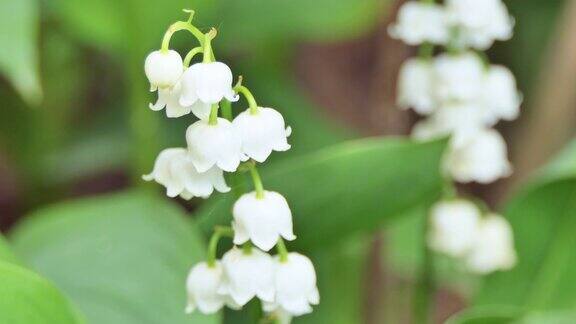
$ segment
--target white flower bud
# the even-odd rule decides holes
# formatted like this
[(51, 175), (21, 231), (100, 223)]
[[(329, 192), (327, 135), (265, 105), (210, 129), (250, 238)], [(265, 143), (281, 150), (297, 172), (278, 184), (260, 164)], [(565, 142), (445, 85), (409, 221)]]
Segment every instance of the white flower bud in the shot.
[(451, 146), (444, 160), (444, 168), (449, 175), (457, 182), (465, 183), (474, 181), (485, 184), (493, 182), (500, 178), (510, 175), (511, 171), (511, 165), (507, 158), (507, 150), (505, 141), (499, 133), (492, 129), (484, 129), (472, 134), (468, 136), (464, 136), (457, 142)]
[(432, 113), (435, 107), (434, 97), (432, 91), (432, 87), (434, 82), (433, 77), (434, 75), (431, 63), (427, 61), (419, 59), (409, 59), (403, 63), (400, 70), (398, 82), (398, 96), (397, 101), (399, 106), (404, 109), (413, 108), (417, 113), (425, 115)]
[(316, 275), (314, 267), (310, 259), (303, 255), (296, 253), (289, 253), (285, 262), (282, 262), (278, 255), (274, 259), (275, 273), (276, 273), (274, 282), (276, 294), (274, 303), (264, 303), (263, 306), (265, 312), (279, 311), (294, 316), (299, 316), (313, 312), (311, 305), (315, 305), (319, 304), (320, 298), (316, 283)]
[(222, 263), (224, 271), (224, 280), (218, 291), (221, 294), (230, 296), (238, 306), (243, 306), (249, 301), (256, 296), (264, 302), (273, 302), (275, 293), (274, 284), (274, 267), (272, 259), (269, 255), (253, 247), (249, 254), (235, 247), (223, 256)]
[(171, 50), (165, 51), (160, 50), (152, 52), (148, 55), (145, 61), (145, 73), (151, 85), (151, 90), (154, 91), (158, 88), (163, 89), (172, 87), (179, 81), (184, 69), (182, 59), (178, 52)]
[(231, 70), (226, 64), (219, 62), (212, 62), (210, 63), (196, 63), (189, 67), (184, 73), (182, 77), (182, 94), (180, 98), (180, 104), (184, 106), (188, 106), (200, 101), (205, 104), (211, 105), (219, 102), (224, 98), (230, 101), (237, 101), (239, 98), (232, 88), (233, 76)]
[(466, 200), (458, 199), (456, 200), (445, 200), (437, 203), (431, 208), (430, 222), (431, 228), (428, 234), (428, 243), (430, 248), (438, 252), (446, 254), (453, 257), (461, 257), (470, 250), (475, 242), (476, 232), (480, 223), (481, 215), (480, 210), (471, 202)]
[(487, 114), (488, 122), (494, 124), (500, 119), (507, 120), (513, 120), (517, 118), (519, 114), (520, 105), (522, 101), (522, 97), (517, 88), (515, 78), (509, 69), (503, 66), (496, 65), (492, 65), (488, 71), (485, 79), (483, 93), (483, 103), (488, 112)]
[(196, 168), (199, 172), (205, 172), (215, 165), (222, 170), (229, 172), (235, 172), (241, 161), (245, 161), (247, 158), (242, 152), (242, 143), (241, 138), (231, 122), (222, 118), (218, 118), (216, 125), (210, 125), (207, 120), (199, 120), (188, 127), (186, 134), (186, 138), (191, 158)]
[(287, 240), (293, 240), (296, 238), (293, 233), (292, 213), (285, 198), (277, 192), (265, 191), (262, 198), (258, 198), (256, 192), (252, 192), (242, 195), (235, 203), (233, 207), (233, 226), (235, 234), (234, 239), (234, 244), (239, 245), (251, 240), (257, 247), (265, 251), (268, 251), (275, 246), (280, 237), (282, 237)]
[(231, 190), (226, 184), (224, 179), (222, 170), (216, 167), (211, 168), (202, 173), (198, 172), (193, 164), (190, 156), (185, 148), (169, 148), (162, 151), (158, 156), (155, 163), (153, 171), (150, 174), (142, 176), (144, 180), (149, 181), (153, 180), (166, 187), (167, 196), (172, 197), (180, 196), (185, 199), (190, 199), (193, 197), (201, 197), (206, 198), (210, 196), (215, 189), (221, 192), (227, 192)]
[(466, 53), (457, 55), (443, 54), (438, 56), (434, 61), (435, 78), (434, 83), (435, 88), (434, 92), (438, 100), (444, 103), (463, 101), (476, 101), (480, 99), (485, 73), (485, 69), (483, 64), (476, 54), (472, 53)]
[(446, 44), (449, 37), (449, 30), (445, 13), (442, 6), (434, 4), (429, 4), (411, 1), (404, 4), (400, 9), (398, 15), (398, 22), (389, 28), (389, 34), (394, 38), (399, 39), (410, 45), (418, 45), (427, 42), (435, 44)]
[(467, 258), (466, 262), (469, 269), (475, 273), (484, 274), (499, 270), (509, 270), (515, 266), (517, 259), (513, 239), (513, 231), (508, 221), (499, 215), (491, 214), (486, 217), (481, 223), (477, 234), (475, 243)]
[(217, 312), (225, 305), (237, 310), (240, 307), (228, 296), (219, 294), (218, 290), (222, 283), (223, 279), (223, 268), (220, 262), (217, 260), (212, 268), (205, 262), (199, 263), (192, 268), (188, 276), (186, 284), (188, 298), (188, 302), (186, 308), (186, 313), (191, 313), (197, 309), (204, 314), (212, 314)]
[(287, 142), (287, 138), (291, 132), (291, 128), (286, 128), (283, 116), (277, 111), (271, 108), (265, 108), (259, 107), (254, 114), (249, 109), (241, 113), (234, 119), (233, 124), (241, 136), (242, 140), (242, 149), (245, 154), (256, 161), (262, 163), (268, 158), (272, 151), (286, 151), (291, 147)]

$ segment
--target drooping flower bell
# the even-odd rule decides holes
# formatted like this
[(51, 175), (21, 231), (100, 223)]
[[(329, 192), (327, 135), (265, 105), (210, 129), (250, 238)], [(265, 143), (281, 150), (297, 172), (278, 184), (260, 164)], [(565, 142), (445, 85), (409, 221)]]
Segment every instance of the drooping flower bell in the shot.
[(442, 54), (435, 58), (433, 64), (435, 72), (434, 87), (434, 92), (436, 97), (440, 102), (445, 103), (463, 101), (475, 101), (479, 100), (482, 90), (485, 73), (485, 69), (483, 63), (477, 55), (471, 52), (456, 55), (446, 54)]
[(215, 166), (227, 172), (235, 172), (241, 162), (248, 159), (242, 152), (242, 141), (238, 132), (233, 126), (231, 122), (223, 118), (217, 118), (217, 122), (212, 124), (207, 120), (199, 120), (188, 127), (186, 134), (186, 138), (191, 158), (196, 168), (200, 172), (205, 172)]
[(183, 106), (179, 103), (179, 99), (181, 92), (181, 83), (177, 82), (172, 88), (158, 88), (158, 98), (156, 103), (148, 105), (154, 111), (159, 111), (166, 108), (166, 113), (167, 117), (172, 118), (177, 118), (189, 114), (192, 110), (190, 106)]
[(517, 258), (514, 246), (512, 229), (508, 221), (501, 216), (494, 214), (489, 214), (481, 223), (477, 234), (475, 243), (466, 260), (467, 267), (475, 273), (484, 274), (499, 270), (507, 270), (513, 268), (516, 263)]
[(296, 253), (288, 253), (286, 260), (282, 260), (278, 255), (274, 257), (275, 278), (274, 282), (275, 290), (275, 301), (272, 303), (264, 303), (263, 307), (266, 312), (279, 311), (284, 312), (293, 316), (300, 316), (312, 312), (311, 305), (315, 305), (319, 304), (320, 298), (318, 289), (316, 285), (316, 275), (314, 267), (310, 259), (303, 255)]
[(179, 53), (173, 50), (169, 50), (165, 51), (161, 50), (157, 50), (148, 55), (145, 61), (145, 73), (151, 85), (151, 91), (155, 91), (157, 89), (164, 89), (173, 87), (180, 79), (184, 70), (183, 61)]
[(257, 192), (252, 192), (242, 195), (236, 202), (233, 207), (233, 226), (235, 233), (234, 240), (234, 244), (243, 244), (249, 240), (262, 250), (268, 251), (275, 246), (281, 236), (287, 240), (293, 240), (297, 238), (293, 233), (293, 224), (291, 211), (285, 198), (280, 193), (269, 191), (264, 191), (262, 197), (258, 197)]
[(259, 107), (256, 110), (248, 109), (241, 113), (233, 120), (233, 124), (242, 138), (242, 150), (244, 154), (258, 162), (263, 163), (273, 151), (287, 151), (291, 146), (287, 143), (287, 138), (291, 133), (291, 128), (285, 126), (285, 122), (283, 116), (277, 111), (271, 108)]
[(238, 309), (240, 308), (229, 296), (217, 293), (222, 283), (224, 276), (222, 264), (217, 260), (212, 267), (205, 262), (202, 262), (194, 266), (189, 273), (186, 284), (188, 298), (188, 302), (185, 311), (190, 314), (197, 309), (204, 314), (212, 314), (217, 312), (225, 305), (233, 309)]
[(211, 105), (219, 102), (225, 98), (232, 102), (237, 101), (239, 98), (232, 88), (233, 76), (229, 67), (225, 64), (221, 62), (210, 62), (206, 63), (196, 63), (186, 69), (182, 76), (182, 92), (179, 101), (181, 105), (186, 106), (196, 105), (196, 110), (201, 113), (196, 114), (199, 118), (206, 119), (210, 110)]
[(445, 13), (441, 5), (411, 1), (404, 4), (400, 9), (398, 15), (398, 22), (389, 28), (389, 34), (394, 38), (399, 39), (410, 45), (419, 45), (426, 42), (434, 44), (446, 44), (449, 38), (449, 30)]
[(185, 148), (169, 148), (163, 150), (157, 157), (153, 170), (150, 174), (142, 176), (144, 180), (149, 181), (153, 180), (166, 187), (167, 196), (172, 197), (180, 196), (185, 199), (190, 199), (193, 197), (201, 197), (206, 198), (210, 196), (214, 189), (224, 193), (230, 191), (230, 187), (227, 186), (224, 179), (222, 170), (215, 166), (203, 172), (197, 171), (188, 152)]
[(224, 280), (217, 291), (221, 294), (227, 295), (231, 297), (237, 305), (243, 306), (249, 301), (256, 296), (264, 302), (273, 302), (275, 293), (274, 284), (274, 264), (270, 255), (255, 248), (251, 248), (248, 252), (235, 247), (223, 255), (222, 262), (224, 273)]
[(485, 78), (483, 92), (483, 105), (487, 112), (488, 122), (494, 124), (501, 119), (510, 121), (515, 119), (519, 116), (520, 105), (522, 101), (522, 96), (517, 89), (515, 77), (509, 69), (503, 66), (497, 65), (492, 65), (488, 70)]
[(480, 224), (481, 214), (479, 209), (472, 202), (461, 199), (446, 200), (436, 203), (431, 210), (430, 220), (431, 228), (428, 234), (428, 243), (431, 248), (436, 251), (454, 257), (462, 257), (471, 249), (476, 240), (476, 233)]
[(398, 80), (398, 94), (397, 101), (399, 106), (404, 109), (411, 108), (419, 114), (427, 115), (433, 112), (436, 107), (435, 99), (432, 91), (434, 82), (432, 64), (428, 61), (420, 59), (408, 59), (401, 67)]

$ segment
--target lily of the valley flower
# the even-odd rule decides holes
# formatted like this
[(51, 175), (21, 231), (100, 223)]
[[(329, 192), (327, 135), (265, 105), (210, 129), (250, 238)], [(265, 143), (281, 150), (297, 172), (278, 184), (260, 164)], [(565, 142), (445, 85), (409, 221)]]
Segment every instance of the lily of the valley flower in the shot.
[(514, 247), (512, 227), (501, 215), (491, 214), (486, 217), (481, 223), (476, 237), (476, 241), (466, 260), (467, 267), (475, 273), (484, 274), (499, 270), (507, 270), (513, 268), (516, 263), (517, 257)]
[(296, 238), (293, 231), (292, 213), (285, 198), (277, 192), (268, 191), (264, 191), (263, 197), (258, 197), (256, 192), (245, 194), (238, 199), (233, 207), (233, 215), (234, 219), (233, 226), (235, 233), (234, 240), (234, 244), (242, 244), (250, 240), (259, 248), (267, 252), (276, 245), (280, 237), (282, 237), (287, 240), (293, 240)]
[(431, 230), (428, 234), (428, 244), (434, 250), (448, 255), (454, 257), (460, 257), (466, 254), (472, 247), (476, 240), (476, 235), (481, 217), (480, 210), (472, 202), (462, 199), (448, 200), (438, 202), (431, 208)]
[(241, 136), (242, 140), (242, 151), (249, 157), (260, 163), (264, 162), (273, 151), (287, 151), (291, 146), (287, 143), (287, 138), (291, 133), (291, 128), (285, 126), (284, 118), (279, 112), (271, 108), (258, 107), (256, 111), (247, 110), (241, 113), (233, 120), (233, 124)]
[(156, 103), (149, 105), (150, 109), (155, 111), (159, 111), (166, 108), (166, 113), (167, 117), (172, 118), (177, 118), (189, 114), (192, 110), (190, 106), (183, 106), (179, 103), (179, 99), (181, 92), (181, 83), (177, 82), (172, 88), (158, 88), (158, 99)]
[(243, 306), (250, 300), (256, 296), (264, 302), (273, 302), (275, 293), (274, 282), (274, 264), (271, 256), (255, 248), (253, 248), (248, 252), (235, 247), (223, 255), (222, 262), (224, 273), (224, 280), (218, 290), (219, 294), (230, 296), (238, 306)]
[(448, 41), (449, 35), (449, 30), (445, 13), (441, 5), (437, 5), (412, 1), (404, 4), (400, 9), (398, 15), (398, 22), (389, 28), (389, 32), (392, 37), (399, 39), (410, 45), (418, 45), (427, 42), (435, 44), (444, 44)]
[(225, 305), (234, 309), (239, 309), (239, 306), (228, 296), (219, 294), (218, 290), (222, 283), (224, 274), (222, 264), (217, 260), (212, 267), (205, 262), (199, 263), (192, 268), (188, 276), (186, 284), (187, 289), (188, 301), (186, 308), (186, 313), (191, 313), (197, 309), (204, 314), (212, 314), (217, 312)]
[(485, 69), (483, 64), (479, 57), (473, 53), (469, 52), (463, 54), (455, 55), (447, 54), (443, 54), (435, 58), (433, 65), (435, 73), (434, 86), (435, 86), (434, 93), (438, 100), (443, 103), (478, 100), (482, 91), (485, 73)]
[(180, 104), (184, 106), (190, 106), (194, 104), (201, 105), (205, 109), (198, 108), (199, 111), (209, 111), (211, 105), (219, 102), (224, 98), (233, 102), (238, 100), (239, 98), (232, 88), (233, 76), (229, 67), (225, 64), (221, 62), (211, 62), (209, 63), (198, 63), (194, 64), (187, 69), (182, 76), (182, 93), (180, 99)]
[(487, 112), (487, 122), (494, 124), (501, 119), (510, 121), (515, 119), (519, 116), (520, 105), (522, 101), (522, 97), (517, 89), (515, 77), (509, 69), (503, 66), (497, 65), (492, 65), (487, 72), (484, 83), (483, 94), (483, 105)]
[(420, 59), (408, 59), (401, 67), (398, 82), (398, 96), (397, 101), (399, 106), (404, 109), (413, 108), (417, 113), (425, 115), (432, 113), (436, 107), (432, 90), (434, 82), (434, 75), (431, 63), (428, 61)]
[(159, 88), (160, 89), (171, 88), (179, 81), (184, 69), (183, 65), (183, 61), (179, 53), (173, 50), (162, 51), (162, 50), (152, 52), (148, 55), (145, 61), (145, 73), (151, 85), (151, 91), (154, 91)]
[(196, 168), (200, 172), (205, 172), (215, 166), (227, 172), (235, 172), (241, 161), (245, 161), (247, 158), (242, 152), (242, 141), (238, 132), (233, 126), (231, 122), (223, 118), (218, 118), (216, 123), (212, 125), (206, 120), (199, 120), (188, 127), (186, 134), (186, 138), (191, 158)]
[(312, 312), (311, 305), (315, 305), (319, 304), (320, 298), (316, 282), (316, 275), (314, 267), (310, 259), (303, 255), (296, 253), (289, 253), (286, 260), (282, 260), (279, 256), (274, 257), (275, 278), (274, 282), (275, 292), (275, 301), (272, 303), (264, 303), (263, 307), (266, 312), (278, 311), (286, 313), (293, 316), (300, 316)]
[(180, 196), (185, 199), (189, 199), (193, 197), (201, 197), (206, 198), (211, 195), (214, 189), (223, 192), (227, 192), (231, 190), (226, 184), (224, 179), (222, 170), (217, 167), (213, 167), (203, 172), (197, 171), (188, 152), (185, 148), (169, 148), (162, 151), (157, 158), (153, 170), (150, 174), (142, 176), (144, 180), (149, 181), (153, 180), (166, 187), (167, 195), (170, 197)]

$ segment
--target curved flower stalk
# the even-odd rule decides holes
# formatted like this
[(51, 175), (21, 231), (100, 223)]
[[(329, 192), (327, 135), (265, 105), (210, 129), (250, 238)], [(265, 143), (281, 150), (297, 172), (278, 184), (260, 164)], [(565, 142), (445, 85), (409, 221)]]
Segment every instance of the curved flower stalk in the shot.
[[(412, 137), (422, 140), (451, 136), (441, 169), (447, 180), (445, 197), (431, 207), (425, 250), (429, 249), (452, 257), (473, 273), (484, 274), (512, 268), (516, 262), (512, 230), (506, 219), (488, 211), (484, 204), (477, 206), (476, 202), (458, 197), (453, 182), (489, 184), (512, 173), (512, 167), (508, 161), (506, 143), (501, 135), (492, 127), (501, 120), (510, 121), (518, 117), (522, 96), (517, 89), (515, 79), (510, 70), (503, 66), (490, 64), (480, 51), (488, 48), (496, 41), (511, 39), (514, 22), (501, 0), (446, 0), (440, 5), (433, 0), (407, 1), (400, 9), (398, 22), (390, 28), (390, 35), (410, 45), (420, 45), (419, 57), (407, 60), (401, 68), (398, 83), (398, 105), (403, 109), (410, 108), (425, 117), (413, 128)], [(426, 310), (419, 310), (420, 320), (424, 321)], [(438, 35), (449, 35), (446, 40)], [(428, 24), (427, 28), (421, 26), (422, 22)]]
[[(225, 306), (238, 310), (255, 298), (261, 301), (263, 310), (269, 318), (289, 323), (292, 317), (312, 313), (312, 306), (320, 303), (314, 267), (310, 259), (298, 253), (288, 252), (283, 240), (295, 240), (292, 216), (288, 201), (278, 192), (265, 190), (257, 168), (257, 163), (264, 163), (273, 151), (283, 152), (292, 148), (288, 142), (291, 131), (280, 112), (272, 108), (259, 106), (250, 90), (242, 84), (242, 78), (233, 86), (233, 72), (225, 63), (216, 61), (211, 44), (217, 33), (213, 28), (204, 34), (192, 24), (193, 11), (185, 10), (191, 14), (187, 21), (178, 21), (169, 27), (163, 39), (161, 48), (149, 54), (145, 62), (145, 70), (152, 91), (158, 91), (158, 100), (149, 107), (156, 112), (165, 109), (167, 117), (178, 118), (191, 113), (198, 118), (188, 127), (185, 137), (187, 148), (167, 148), (158, 155), (152, 173), (143, 176), (144, 180), (157, 182), (166, 188), (166, 196), (187, 199), (195, 197), (208, 198), (215, 190), (224, 193), (231, 191), (224, 179), (224, 174), (249, 172), (255, 189), (238, 197), (232, 211), (230, 226), (217, 226), (209, 243), (206, 261), (193, 265), (186, 283), (188, 297), (186, 312), (198, 311), (205, 314), (215, 313)], [(169, 48), (170, 40), (174, 33), (182, 30), (190, 32), (199, 42), (183, 59), (179, 53)], [(234, 245), (221, 259), (217, 259), (217, 245), (222, 237), (232, 238)], [(232, 117), (231, 103), (239, 100), (241, 94), (248, 101), (248, 108)], [(193, 63), (195, 56), (201, 54), (201, 62)], [(275, 257), (268, 254), (275, 246), (277, 251)]]

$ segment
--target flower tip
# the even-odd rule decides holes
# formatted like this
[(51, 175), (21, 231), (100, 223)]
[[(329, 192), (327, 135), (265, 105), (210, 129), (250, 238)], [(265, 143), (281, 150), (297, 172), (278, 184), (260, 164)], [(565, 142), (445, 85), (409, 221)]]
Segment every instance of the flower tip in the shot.
[(185, 308), (185, 310), (184, 310), (186, 314), (190, 314), (193, 313), (194, 309), (194, 306), (190, 304), (188, 304)]

